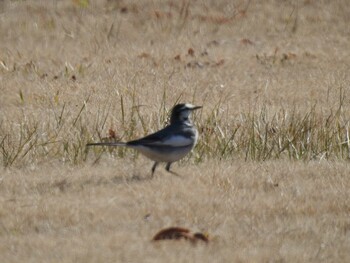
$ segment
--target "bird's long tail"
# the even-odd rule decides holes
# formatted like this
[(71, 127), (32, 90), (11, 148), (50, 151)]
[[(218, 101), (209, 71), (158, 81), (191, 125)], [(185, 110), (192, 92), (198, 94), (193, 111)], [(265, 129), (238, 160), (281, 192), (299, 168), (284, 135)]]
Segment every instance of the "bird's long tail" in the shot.
[(100, 142), (98, 143), (89, 143), (85, 145), (87, 146), (126, 146), (126, 143), (124, 142)]

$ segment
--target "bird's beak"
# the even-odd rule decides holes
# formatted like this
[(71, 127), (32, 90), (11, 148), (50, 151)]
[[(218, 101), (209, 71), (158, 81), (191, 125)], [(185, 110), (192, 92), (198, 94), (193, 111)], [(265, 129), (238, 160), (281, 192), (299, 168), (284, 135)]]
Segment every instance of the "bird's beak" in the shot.
[(201, 109), (203, 107), (201, 106), (195, 106), (191, 109), (194, 110)]

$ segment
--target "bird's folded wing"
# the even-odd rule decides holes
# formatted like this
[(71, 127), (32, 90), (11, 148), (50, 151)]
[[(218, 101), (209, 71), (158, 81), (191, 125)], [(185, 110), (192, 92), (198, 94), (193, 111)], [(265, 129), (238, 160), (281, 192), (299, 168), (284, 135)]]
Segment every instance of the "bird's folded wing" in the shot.
[(140, 139), (133, 141), (128, 142), (127, 144), (130, 145), (160, 146), (181, 147), (188, 146), (192, 144), (193, 144), (193, 139), (191, 139), (191, 137), (184, 136), (188, 134), (178, 134), (174, 133), (172, 134), (160, 133), (156, 133), (152, 134)]
[(172, 135), (166, 137), (161, 140), (148, 141), (147, 144), (150, 145), (168, 146), (175, 147), (182, 147), (190, 145), (193, 143), (193, 140), (190, 138), (180, 135)]

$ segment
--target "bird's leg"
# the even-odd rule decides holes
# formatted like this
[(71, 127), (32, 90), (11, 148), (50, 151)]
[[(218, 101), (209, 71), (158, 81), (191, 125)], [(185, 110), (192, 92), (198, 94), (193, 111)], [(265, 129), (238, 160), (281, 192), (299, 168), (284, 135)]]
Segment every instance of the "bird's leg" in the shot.
[(169, 173), (170, 171), (170, 167), (172, 163), (170, 162), (166, 164), (166, 169)]
[(170, 171), (170, 168), (172, 163), (170, 162), (166, 164), (166, 171), (168, 171), (168, 172), (177, 176), (179, 176), (176, 172)]
[(178, 176), (180, 175), (175, 172), (171, 171), (170, 172), (170, 167), (172, 163), (170, 162), (166, 164), (166, 171), (168, 171), (168, 172), (177, 176)]
[(156, 161), (152, 167), (152, 178), (154, 173), (155, 171), (155, 170), (159, 163), (157, 162)]

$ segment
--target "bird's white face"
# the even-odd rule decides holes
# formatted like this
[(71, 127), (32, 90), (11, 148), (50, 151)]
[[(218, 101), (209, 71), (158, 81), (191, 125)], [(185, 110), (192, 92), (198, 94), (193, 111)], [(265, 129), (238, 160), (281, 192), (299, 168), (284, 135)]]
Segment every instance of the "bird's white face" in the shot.
[(187, 103), (184, 105), (184, 108), (193, 109), (197, 107), (191, 104)]

